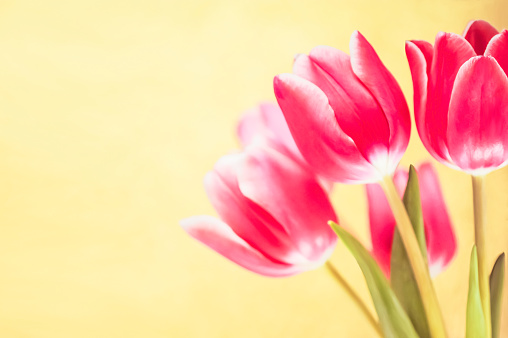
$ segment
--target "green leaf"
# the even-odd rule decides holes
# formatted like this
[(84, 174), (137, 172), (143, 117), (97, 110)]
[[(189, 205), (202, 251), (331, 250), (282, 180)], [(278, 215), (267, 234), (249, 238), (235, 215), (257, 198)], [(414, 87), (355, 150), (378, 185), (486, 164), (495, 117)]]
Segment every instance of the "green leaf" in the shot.
[[(395, 229), (392, 248), (391, 259), (390, 279), (392, 287), (402, 306), (408, 315), (416, 330), (420, 337), (425, 338), (430, 337), (430, 332), (421, 297), (413, 271), (406, 251), (397, 228)], [(403, 199), (404, 204), (409, 216), (423, 256), (426, 262), (427, 254), (426, 243), (419, 188), (418, 180), (415, 169), (411, 166), (409, 172), (409, 177)]]
[(361, 269), (365, 278), (368, 287), (385, 337), (395, 337), (417, 338), (418, 336), (409, 318), (405, 312), (391, 288), (388, 281), (374, 259), (361, 243), (359, 242), (343, 228), (333, 222), (329, 222), (330, 225), (353, 255)]
[(500, 337), (500, 323), (501, 317), (502, 299), (504, 279), (505, 267), (505, 253), (502, 253), (497, 259), (492, 270), (490, 277), (490, 287), (491, 309), (492, 335), (493, 338), (497, 338)]
[(470, 263), (469, 289), (468, 294), (466, 317), (466, 338), (479, 338), (486, 337), (486, 328), (484, 315), (480, 295), (478, 275), (478, 259), (476, 246), (473, 246)]

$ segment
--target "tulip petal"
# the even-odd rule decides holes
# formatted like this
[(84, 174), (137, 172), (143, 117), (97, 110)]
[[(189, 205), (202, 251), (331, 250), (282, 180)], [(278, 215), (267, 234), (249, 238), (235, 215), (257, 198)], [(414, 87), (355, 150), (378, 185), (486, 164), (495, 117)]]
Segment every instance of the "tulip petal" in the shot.
[[(421, 141), (432, 156), (439, 159), (441, 158), (434, 150), (430, 144), (429, 135), (432, 131), (427, 131), (425, 122), (426, 118), (426, 110), (427, 102), (429, 74), (432, 63), (433, 52), (433, 48), (431, 44), (425, 41), (418, 41), (407, 41), (405, 48), (413, 82), (414, 98), (414, 113), (416, 125)], [(447, 161), (447, 159), (442, 159), (440, 160)]]
[[(436, 276), (451, 262), (456, 252), (456, 241), (451, 222), (441, 190), (437, 174), (430, 163), (422, 163), (417, 170), (425, 231), (429, 268), (432, 276)], [(385, 273), (389, 276), (393, 236), (396, 223), (387, 200), (379, 184), (368, 184), (367, 189), (367, 195), (369, 210), (369, 217), (371, 237), (373, 248), (373, 253)], [(406, 187), (408, 175), (407, 170), (399, 170), (395, 173), (394, 180), (398, 193), (402, 196)]]
[(300, 151), (309, 163), (325, 177), (336, 182), (349, 183), (358, 183), (371, 182), (377, 178), (381, 179), (380, 175), (376, 170), (360, 153), (350, 138), (339, 127), (333, 110), (330, 106), (326, 95), (314, 84), (298, 76), (291, 74), (282, 74), (274, 77), (274, 89), (277, 100), (284, 114), (290, 130)]
[(396, 223), (392, 212), (387, 200), (381, 187), (379, 184), (368, 184), (366, 187), (368, 206), (370, 230), (372, 245), (372, 254), (375, 257), (386, 276), (390, 276), (390, 265), (394, 231)]
[(469, 23), (465, 30), (463, 35), (465, 39), (469, 42), (474, 49), (477, 55), (483, 55), (487, 46), (489, 42), (498, 32), (494, 27), (487, 22), (483, 20), (474, 20)]
[(471, 174), (485, 174), (503, 165), (507, 157), (506, 152), (508, 148), (508, 91), (508, 78), (494, 58), (487, 56), (479, 56), (470, 60), (463, 65), (458, 73), (451, 97), (448, 133), (448, 143), (451, 156), (455, 164), (463, 170)]
[(462, 65), (468, 60), (476, 55), (470, 44), (463, 38), (457, 34), (440, 32), (436, 38), (428, 87), (427, 100), (427, 112), (425, 115), (425, 132), (428, 133), (428, 140), (429, 146), (441, 159), (445, 159), (448, 164), (452, 162), (449, 156), (446, 136), (448, 120), (448, 111), (453, 86), (457, 73)]
[(508, 31), (504, 29), (501, 33), (493, 37), (490, 41), (486, 49), (485, 54), (486, 56), (490, 56), (494, 57), (505, 73), (508, 74)]
[(328, 99), (340, 127), (346, 134), (352, 138), (355, 144), (364, 157), (372, 163), (377, 158), (387, 158), (390, 133), (389, 127), (383, 112), (371, 94), (353, 73), (348, 55), (331, 47), (321, 46), (313, 49), (309, 56), (301, 55), (296, 58), (293, 68), (293, 73), (315, 84), (324, 92)]
[[(390, 267), (393, 239), (396, 223), (393, 214), (386, 198), (384, 192), (379, 184), (367, 184), (366, 188), (368, 204), (369, 217), (371, 240), (373, 248), (373, 254), (386, 276), (390, 277)], [(394, 175), (393, 179), (398, 193), (402, 197), (405, 190), (408, 178), (408, 172), (404, 170), (397, 170)]]
[(279, 277), (292, 275), (306, 270), (300, 266), (296, 266), (272, 261), (261, 253), (253, 248), (236, 234), (227, 224), (211, 216), (194, 216), (181, 221), (181, 225), (186, 232), (191, 236), (209, 247), (213, 250), (237, 264), (249, 270), (262, 275), (273, 277)]
[(233, 154), (222, 157), (216, 164), (214, 170), (205, 176), (205, 189), (212, 204), (222, 220), (230, 226), (235, 233), (255, 249), (271, 259), (277, 261), (296, 264), (306, 260), (300, 255), (289, 238), (284, 228), (268, 213), (261, 207), (244, 196), (239, 189), (237, 178), (237, 169), (246, 159), (244, 154)]
[(253, 139), (258, 136), (266, 137), (276, 141), (288, 148), (292, 153), (300, 155), (300, 153), (292, 137), (282, 112), (277, 104), (265, 102), (256, 107), (245, 112), (238, 123), (237, 130), (237, 134), (241, 142), (244, 147), (253, 142)]
[[(330, 220), (337, 221), (337, 217), (325, 192), (316, 180), (316, 176), (293, 160), (278, 152), (271, 149), (251, 148), (248, 152), (247, 161), (243, 162), (238, 170), (239, 188), (244, 195), (272, 215), (285, 229), (292, 242), (306, 258), (313, 261), (327, 259), (337, 239), (334, 233), (327, 223)], [(326, 253), (326, 257), (322, 256)]]
[(451, 222), (441, 190), (437, 174), (430, 163), (424, 163), (419, 166), (417, 170), (425, 229), (425, 234), (427, 245), (427, 249), (429, 268), (432, 276), (435, 276), (443, 270), (451, 261), (455, 255), (457, 247), (456, 240)]
[(409, 110), (403, 94), (397, 82), (393, 76), (382, 63), (377, 54), (368, 41), (357, 31), (352, 34), (350, 42), (351, 65), (353, 70), (356, 75), (368, 89), (377, 100), (383, 110), (389, 125), (390, 131), (390, 157), (393, 162), (393, 171), (398, 163), (408, 144), (409, 140), (411, 125)]

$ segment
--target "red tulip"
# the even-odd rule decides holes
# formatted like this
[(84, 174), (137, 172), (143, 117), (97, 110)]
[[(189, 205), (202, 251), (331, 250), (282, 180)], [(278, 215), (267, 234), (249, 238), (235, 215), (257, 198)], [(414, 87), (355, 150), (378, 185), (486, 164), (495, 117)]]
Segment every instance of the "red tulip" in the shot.
[(393, 173), (408, 144), (410, 132), (410, 119), (407, 105), (399, 86), (394, 78), (385, 67), (372, 47), (358, 31), (352, 34), (350, 46), (351, 56), (331, 47), (320, 46), (313, 49), (309, 55), (300, 55), (295, 60), (292, 74), (282, 74), (275, 77), (274, 82), (275, 95), (287, 121), (290, 130), (301, 153), (314, 169), (329, 180), (346, 183), (362, 183), (379, 181), (384, 177)]
[(499, 32), (485, 21), (473, 21), (467, 27), (463, 37), (452, 33), (439, 33), (436, 37), (434, 46), (424, 41), (411, 41), (406, 43), (406, 52), (411, 70), (414, 88), (414, 105), (416, 125), (422, 142), (433, 157), (442, 163), (473, 175), (483, 175), (505, 165), (508, 160), (508, 86), (508, 31)]
[[(427, 248), (429, 268), (432, 276), (436, 276), (440, 272), (450, 263), (454, 256), (457, 248), (456, 241), (452, 226), (442, 194), (437, 175), (430, 163), (424, 163), (417, 168)], [(387, 276), (390, 276), (390, 264), (395, 221), (391, 210), (381, 188), (378, 184), (370, 184), (366, 186), (369, 206), (369, 214), (371, 235), (373, 248), (372, 253)], [(406, 186), (408, 177), (408, 171), (397, 170), (394, 179), (397, 188), (402, 196)]]
[(314, 174), (289, 157), (269, 147), (249, 147), (242, 153), (228, 155), (220, 159), (213, 170), (205, 178), (205, 188), (210, 200), (220, 216), (220, 220), (209, 216), (195, 216), (181, 221), (183, 228), (193, 237), (232, 261), (247, 269), (260, 274), (273, 277), (293, 275), (322, 265), (330, 256), (336, 243), (336, 236), (326, 222), (337, 218), (326, 193), (317, 182)]

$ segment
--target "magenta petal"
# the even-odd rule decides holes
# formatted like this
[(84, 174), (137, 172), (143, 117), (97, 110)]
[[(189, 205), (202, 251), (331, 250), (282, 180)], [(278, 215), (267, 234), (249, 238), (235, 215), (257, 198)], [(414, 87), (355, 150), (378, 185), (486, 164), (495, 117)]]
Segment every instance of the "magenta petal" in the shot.
[(428, 134), (428, 147), (432, 148), (439, 158), (452, 162), (449, 157), (446, 136), (448, 120), (448, 110), (450, 103), (451, 94), (456, 75), (462, 65), (468, 60), (476, 55), (472, 47), (465, 39), (458, 35), (451, 33), (444, 33), (440, 32), (436, 37), (434, 52), (428, 87), (427, 100), (427, 113), (425, 115), (425, 130)]
[(239, 265), (249, 270), (262, 275), (273, 277), (279, 277), (292, 275), (306, 270), (300, 266), (295, 266), (287, 264), (275, 262), (267, 258), (261, 253), (253, 248), (236, 234), (227, 224), (211, 216), (194, 216), (181, 221), (182, 228), (191, 236), (209, 247), (218, 253)]
[(293, 68), (294, 73), (317, 85), (326, 95), (333, 110), (339, 126), (346, 134), (352, 138), (359, 151), (368, 159), (372, 158), (377, 159), (382, 153), (387, 159), (390, 132), (388, 124), (381, 108), (368, 90), (353, 73), (348, 55), (336, 49), (324, 46), (313, 48), (309, 56), (303, 55), (296, 58)]
[(465, 39), (469, 42), (474, 49), (477, 55), (483, 55), (487, 46), (489, 42), (498, 32), (494, 27), (487, 22), (483, 20), (476, 20), (470, 22), (466, 28), (463, 35)]
[(357, 30), (352, 36), (350, 42), (351, 65), (354, 72), (376, 99), (384, 112), (390, 128), (390, 159), (395, 163), (392, 163), (394, 169), (407, 147), (409, 140), (411, 125), (408, 107), (403, 94), (396, 80), (383, 64), (375, 51), (369, 43)]
[(393, 214), (383, 191), (379, 184), (368, 184), (366, 186), (368, 205), (370, 229), (372, 245), (372, 253), (376, 259), (384, 273), (389, 279), (390, 271), (390, 263), (394, 231), (396, 223)]
[(205, 189), (210, 200), (222, 220), (228, 224), (237, 235), (247, 241), (250, 246), (275, 261), (298, 263), (305, 259), (297, 253), (284, 228), (268, 213), (258, 205), (244, 196), (239, 189), (237, 178), (237, 169), (246, 159), (245, 154), (234, 154), (223, 157), (217, 162), (213, 171), (208, 173), (205, 178)]
[(295, 141), (302, 154), (311, 165), (328, 179), (344, 183), (362, 183), (377, 180), (379, 175), (375, 169), (360, 153), (351, 139), (339, 127), (333, 110), (328, 103), (326, 95), (314, 84), (298, 76), (291, 74), (281, 74), (274, 78), (274, 88), (278, 103), (282, 110)]
[(451, 261), (455, 255), (457, 248), (456, 240), (451, 222), (443, 196), (437, 174), (430, 163), (424, 163), (418, 167), (418, 175), (421, 198), (423, 216), (425, 225), (425, 230), (427, 245), (429, 268), (432, 276), (435, 276), (443, 270)]
[[(429, 264), (432, 275), (435, 276), (445, 268), (453, 258), (456, 252), (456, 241), (452, 226), (442, 194), (437, 175), (430, 163), (424, 163), (417, 168), (425, 231)], [(379, 184), (368, 184), (367, 189), (367, 194), (369, 209), (369, 216), (371, 236), (373, 247), (373, 253), (385, 273), (389, 276), (393, 235), (396, 223), (386, 198)], [(399, 194), (403, 196), (407, 184), (408, 174), (407, 170), (399, 170), (395, 173), (394, 181)]]
[(428, 75), (432, 64), (433, 48), (430, 43), (423, 41), (407, 41), (405, 49), (411, 72), (413, 82), (414, 96), (414, 112), (416, 125), (421, 141), (432, 156), (443, 161), (447, 162), (447, 159), (442, 159), (433, 149), (429, 139), (429, 134), (434, 132), (434, 129), (427, 130), (425, 120), (426, 122), (426, 112), (428, 89), (427, 87), (429, 79)]
[(238, 137), (244, 147), (252, 143), (257, 136), (267, 138), (284, 146), (291, 152), (297, 156), (301, 156), (299, 151), (292, 137), (282, 112), (276, 103), (270, 103), (266, 102), (261, 104), (256, 107), (245, 112), (238, 123), (237, 130)]
[(273, 216), (285, 229), (291, 241), (306, 258), (313, 261), (326, 259), (335, 245), (337, 237), (327, 223), (330, 219), (337, 222), (337, 218), (330, 202), (325, 192), (316, 180), (316, 176), (294, 161), (280, 153), (269, 149), (254, 148), (248, 150), (248, 160), (244, 162), (238, 170), (240, 190), (245, 196), (260, 206)]
[(507, 151), (508, 147), (508, 79), (503, 71), (494, 58), (486, 56), (478, 56), (465, 63), (461, 68), (457, 76), (451, 97), (448, 133), (448, 142), (450, 154), (456, 165), (466, 172), (473, 174), (484, 174), (503, 165), (508, 157)]
[(504, 29), (501, 33), (493, 37), (486, 48), (485, 55), (494, 57), (505, 73), (508, 74), (508, 31)]

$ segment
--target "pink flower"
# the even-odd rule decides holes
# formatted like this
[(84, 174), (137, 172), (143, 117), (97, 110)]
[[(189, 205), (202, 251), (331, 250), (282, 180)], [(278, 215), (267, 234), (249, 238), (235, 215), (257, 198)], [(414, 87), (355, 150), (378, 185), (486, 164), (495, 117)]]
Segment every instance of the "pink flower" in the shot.
[(467, 27), (463, 37), (456, 34), (440, 32), (436, 37), (434, 46), (424, 41), (411, 41), (406, 43), (406, 52), (412, 74), (414, 89), (414, 105), (416, 125), (422, 142), (433, 157), (445, 165), (475, 175), (483, 175), (507, 164), (508, 156), (508, 80), (506, 73), (508, 69), (508, 30), (498, 34), (497, 30), (485, 21), (473, 21)]
[[(436, 172), (430, 163), (423, 163), (417, 170), (421, 199), (428, 256), (429, 267), (431, 275), (435, 276), (443, 270), (450, 263), (454, 256), (457, 248), (456, 241), (452, 226), (442, 194)], [(392, 213), (381, 187), (377, 184), (368, 184), (367, 189), (371, 235), (373, 248), (372, 252), (386, 275), (390, 276), (390, 264), (395, 221)], [(395, 174), (394, 180), (399, 193), (403, 196), (408, 177), (408, 172), (399, 170)]]
[[(237, 127), (237, 134), (243, 147), (261, 143), (275, 149), (298, 162), (309, 170), (314, 171), (314, 169), (309, 165), (300, 152), (291, 134), (282, 112), (277, 104), (266, 102), (259, 105), (245, 112), (242, 116)], [(321, 177), (318, 177), (318, 181), (327, 192), (331, 192), (334, 183)]]
[(275, 77), (274, 88), (276, 96), (298, 148), (311, 166), (323, 176), (333, 181), (348, 183), (362, 183), (379, 181), (385, 176), (393, 173), (408, 144), (410, 132), (410, 119), (407, 105), (403, 95), (396, 81), (382, 63), (373, 48), (358, 31), (352, 34), (350, 46), (351, 56), (331, 47), (320, 46), (313, 49), (309, 55), (299, 55), (295, 60), (292, 74), (282, 74)]
[(336, 243), (336, 236), (326, 222), (337, 218), (326, 193), (317, 182), (314, 174), (289, 157), (272, 148), (252, 146), (247, 148), (244, 152), (225, 156), (218, 161), (213, 171), (209, 172), (205, 178), (205, 188), (210, 200), (220, 216), (220, 220), (209, 216), (194, 216), (180, 222), (184, 229), (193, 237), (232, 261), (247, 269), (260, 274), (274, 277), (291, 275), (319, 267), (328, 259)]

